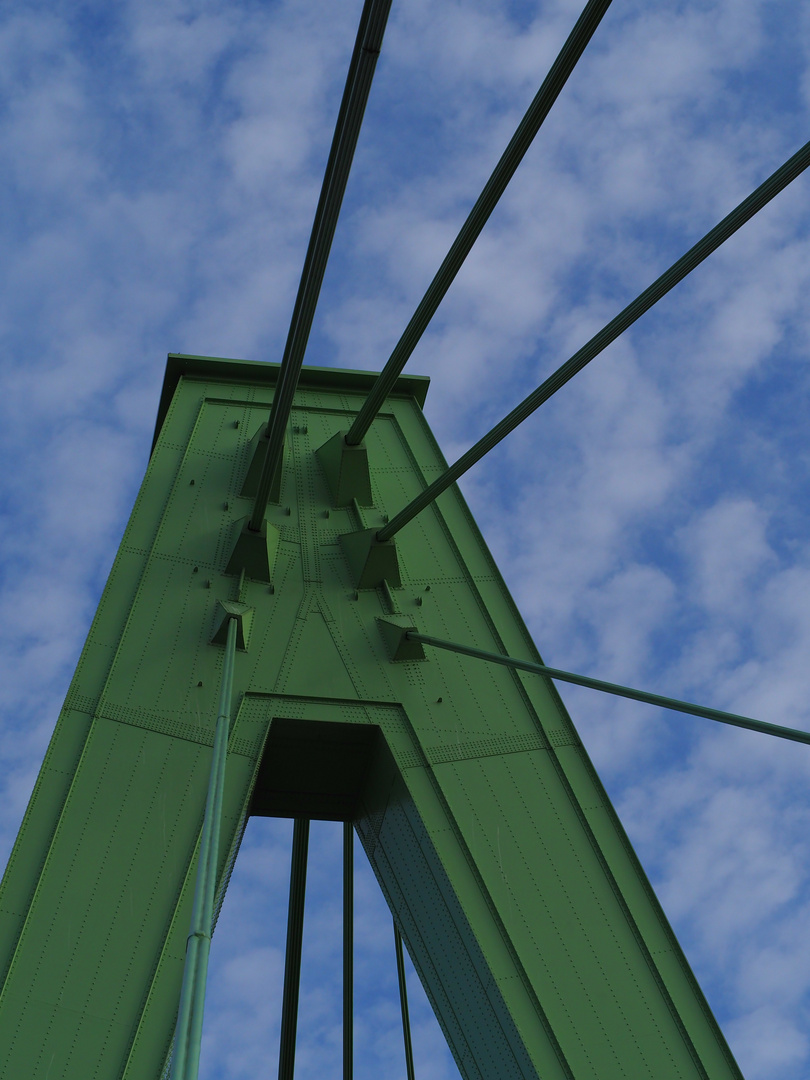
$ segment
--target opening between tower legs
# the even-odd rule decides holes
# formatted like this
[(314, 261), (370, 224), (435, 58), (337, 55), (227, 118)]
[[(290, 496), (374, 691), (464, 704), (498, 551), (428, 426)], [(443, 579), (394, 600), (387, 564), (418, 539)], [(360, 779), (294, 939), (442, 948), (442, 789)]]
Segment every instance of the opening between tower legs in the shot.
[[(354, 990), (354, 830), (351, 819), (359, 813), (362, 794), (375, 752), (383, 747), (379, 727), (346, 723), (278, 719), (272, 722), (251, 803), (251, 816), (294, 816), (279, 1054), (279, 1080), (294, 1080), (301, 969), (310, 819), (343, 821), (343, 961), (342, 984), (343, 995), (342, 1080), (352, 1080), (354, 1068), (353, 1008)], [(415, 1078), (402, 937), (394, 920), (394, 940), (407, 1080)]]

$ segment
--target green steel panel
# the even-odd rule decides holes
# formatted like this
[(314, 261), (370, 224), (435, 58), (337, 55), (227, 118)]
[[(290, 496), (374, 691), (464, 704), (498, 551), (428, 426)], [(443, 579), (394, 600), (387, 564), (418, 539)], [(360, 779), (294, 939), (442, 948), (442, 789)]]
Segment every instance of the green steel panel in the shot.
[(0, 1073), (18, 1078), (155, 1080), (167, 1063), (176, 1014), (213, 739), (223, 649), (214, 643), (218, 601), (242, 599), (255, 610), (247, 650), (237, 653), (218, 881), (220, 901), (250, 811), (352, 818), (464, 1077), (472, 1078), (732, 1078), (740, 1075), (554, 687), (540, 678), (438, 650), (421, 660), (392, 661), (378, 618), (488, 650), (540, 660), (458, 489), (450, 489), (396, 538), (402, 588), (357, 589), (340, 536), (381, 525), (443, 470), (445, 464), (421, 412), (426, 380), (402, 379), (366, 438), (373, 504), (336, 508), (315, 452), (357, 415), (372, 377), (366, 373), (304, 369), (287, 435), (280, 501), (266, 512), (280, 539), (270, 583), (238, 579), (223, 572), (251, 501), (240, 496), (252, 437), (267, 418), (277, 367), (208, 358), (170, 357), (151, 460), (0, 889)]

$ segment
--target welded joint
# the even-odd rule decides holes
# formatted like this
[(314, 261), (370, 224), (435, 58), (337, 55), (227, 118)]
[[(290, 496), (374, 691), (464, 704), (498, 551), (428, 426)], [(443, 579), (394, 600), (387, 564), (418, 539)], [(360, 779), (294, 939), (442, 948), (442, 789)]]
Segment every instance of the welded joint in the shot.
[(195, 939), (211, 940), (211, 934), (201, 930), (192, 930), (187, 936), (187, 944)]

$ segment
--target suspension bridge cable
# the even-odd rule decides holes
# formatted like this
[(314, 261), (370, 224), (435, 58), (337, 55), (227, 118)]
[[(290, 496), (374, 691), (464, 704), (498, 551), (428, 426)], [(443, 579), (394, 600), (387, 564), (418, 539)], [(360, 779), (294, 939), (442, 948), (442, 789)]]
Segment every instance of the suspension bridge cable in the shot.
[(279, 1080), (293, 1080), (294, 1072), (300, 981), (307, 865), (307, 856), (310, 824), (308, 819), (296, 818), (294, 822), (288, 918), (279, 1055)]
[(407, 1080), (415, 1080), (411, 1033), (407, 995), (403, 949), (401, 935), (395, 923), (394, 932), (397, 970), (403, 1031)]
[(268, 424), (268, 444), (249, 526), (255, 532), (261, 528), (276, 473), (281, 464), (284, 436), (293, 401), (336, 226), (391, 5), (391, 0), (365, 0), (339, 112), (280, 369)]
[(810, 732), (756, 720), (751, 718), (620, 685), (500, 654), (487, 652), (471, 646), (467, 646), (411, 631), (406, 634), (407, 638), (426, 645), (450, 651), (577, 685), (671, 710), (689, 714), (796, 742), (810, 744)]
[(343, 824), (343, 1080), (352, 1080), (353, 1072), (353, 930), (354, 908), (354, 835), (352, 823), (348, 821)]
[(608, 8), (612, 0), (589, 0), (582, 13), (442, 263), (346, 436), (346, 443), (353, 446), (360, 443), (403, 369), (502, 195)]
[(377, 533), (377, 540), (389, 540), (403, 527), (555, 393), (618, 337), (810, 165), (810, 141), (793, 156), (601, 330), (514, 409)]

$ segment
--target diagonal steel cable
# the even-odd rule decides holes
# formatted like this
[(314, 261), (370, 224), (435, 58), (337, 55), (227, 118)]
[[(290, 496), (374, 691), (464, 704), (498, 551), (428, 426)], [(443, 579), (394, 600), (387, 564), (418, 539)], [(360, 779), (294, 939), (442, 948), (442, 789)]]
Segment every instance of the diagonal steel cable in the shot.
[(599, 691), (666, 709), (713, 720), (722, 723), (796, 742), (810, 744), (810, 732), (774, 724), (665, 696), (628, 687), (500, 654), (484, 651), (475, 647), (447, 641), (413, 631), (408, 631), (406, 638), (434, 647), (480, 659), (515, 669)]
[(403, 948), (401, 934), (394, 922), (394, 937), (402, 1023), (406, 1066), (406, 1080), (415, 1080), (414, 1064), (410, 1021), (407, 994), (407, 990)]
[(810, 141), (804, 146), (601, 330), (514, 409), (377, 533), (378, 541), (388, 540), (481, 458), (626, 330), (810, 165)]
[(308, 852), (310, 820), (297, 817), (294, 821), (284, 978), (282, 996), (282, 1012), (279, 1051), (279, 1080), (294, 1080), (294, 1074), (299, 1001)]
[(344, 821), (343, 826), (343, 1069), (342, 1080), (353, 1080), (354, 1041), (353, 1036), (354, 964), (354, 831), (352, 821)]
[(249, 526), (255, 532), (261, 528), (275, 475), (280, 466), (284, 437), (340, 210), (385, 29), (392, 0), (366, 0), (361, 17), (337, 121), (281, 365), (268, 425), (268, 444)]
[(345, 441), (352, 446), (360, 443), (403, 369), (502, 195), (608, 8), (612, 0), (589, 0), (461, 229), (348, 432)]

